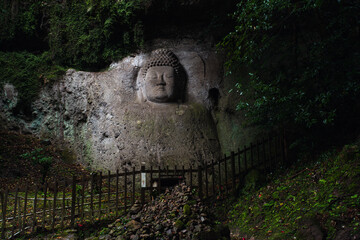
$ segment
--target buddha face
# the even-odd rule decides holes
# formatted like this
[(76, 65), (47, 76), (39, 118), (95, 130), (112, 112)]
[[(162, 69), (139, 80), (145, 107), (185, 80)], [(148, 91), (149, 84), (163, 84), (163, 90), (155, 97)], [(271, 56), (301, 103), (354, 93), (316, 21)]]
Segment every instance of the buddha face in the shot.
[(172, 101), (174, 97), (175, 75), (174, 68), (169, 66), (155, 66), (149, 68), (145, 76), (145, 93), (148, 100), (154, 102), (160, 103)]

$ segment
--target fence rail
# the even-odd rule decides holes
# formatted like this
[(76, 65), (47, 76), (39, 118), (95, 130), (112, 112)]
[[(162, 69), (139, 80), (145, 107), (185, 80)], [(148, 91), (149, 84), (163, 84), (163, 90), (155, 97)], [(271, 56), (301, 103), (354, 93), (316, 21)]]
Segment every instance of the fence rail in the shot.
[(1, 239), (9, 239), (19, 234), (27, 234), (41, 229), (54, 230), (60, 228), (73, 227), (77, 224), (92, 223), (101, 219), (119, 216), (130, 209), (137, 200), (142, 204), (152, 200), (152, 192), (161, 190), (161, 178), (178, 177), (192, 188), (197, 189), (199, 198), (205, 200), (220, 196), (226, 196), (236, 191), (237, 185), (241, 184), (245, 175), (250, 169), (257, 168), (267, 171), (273, 171), (278, 164), (285, 162), (286, 154), (283, 137), (268, 137), (244, 147), (216, 161), (207, 162), (194, 168), (191, 166), (187, 168), (176, 166), (172, 169), (159, 167), (155, 169), (151, 167), (147, 169), (143, 165), (139, 171), (134, 168), (130, 171), (126, 169), (122, 172), (93, 173), (89, 176), (73, 177), (71, 182), (54, 182), (50, 184), (20, 186), (15, 189), (6, 189), (0, 192), (1, 207), (0, 212), (0, 221)]

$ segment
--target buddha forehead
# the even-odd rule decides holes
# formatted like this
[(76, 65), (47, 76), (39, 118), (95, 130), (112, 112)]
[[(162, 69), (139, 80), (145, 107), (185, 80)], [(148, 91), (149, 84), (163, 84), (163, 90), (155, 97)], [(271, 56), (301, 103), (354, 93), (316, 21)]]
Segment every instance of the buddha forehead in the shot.
[(169, 74), (173, 75), (174, 73), (174, 68), (170, 66), (153, 66), (155, 67), (150, 67), (147, 72), (147, 75), (162, 74)]

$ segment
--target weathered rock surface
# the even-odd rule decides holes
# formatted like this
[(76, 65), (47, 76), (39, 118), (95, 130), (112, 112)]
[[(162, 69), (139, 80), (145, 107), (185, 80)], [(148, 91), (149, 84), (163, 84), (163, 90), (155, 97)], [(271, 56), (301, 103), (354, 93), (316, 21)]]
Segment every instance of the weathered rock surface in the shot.
[[(62, 80), (44, 89), (38, 99), (33, 105), (33, 120), (20, 120), (21, 128), (44, 137), (66, 143), (78, 156), (79, 161), (94, 169), (114, 170), (119, 168), (137, 166), (142, 162), (154, 165), (196, 165), (200, 161), (216, 159), (220, 154), (220, 147), (215, 124), (209, 110), (212, 108), (212, 102), (209, 98), (209, 89), (218, 89), (222, 76), (222, 66), (218, 56), (207, 46), (197, 45), (191, 41), (185, 41), (181, 43), (173, 41), (159, 40), (154, 42), (151, 48), (156, 49), (166, 46), (175, 53), (184, 69), (186, 74), (186, 86), (185, 101), (177, 103), (155, 103), (144, 100), (141, 96), (141, 83), (143, 67), (149, 56), (148, 52), (128, 57), (117, 63), (112, 64), (108, 71), (95, 73), (69, 70)], [(15, 117), (11, 115), (11, 108), (16, 103), (15, 90), (8, 86), (2, 95), (1, 106), (4, 118), (11, 122), (20, 121)]]
[(129, 213), (126, 219), (122, 218), (109, 225), (109, 229), (99, 236), (105, 239), (182, 239), (194, 239), (205, 240), (230, 239), (230, 232), (227, 226), (215, 225), (214, 220), (209, 209), (193, 196), (189, 188), (184, 184), (176, 186), (173, 190), (168, 190), (150, 203), (145, 205), (141, 211), (136, 214)]

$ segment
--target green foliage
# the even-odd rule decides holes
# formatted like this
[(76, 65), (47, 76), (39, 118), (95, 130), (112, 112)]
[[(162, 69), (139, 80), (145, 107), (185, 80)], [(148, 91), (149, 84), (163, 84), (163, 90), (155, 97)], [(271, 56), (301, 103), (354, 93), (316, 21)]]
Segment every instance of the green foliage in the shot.
[(106, 0), (96, 1), (92, 0), (72, 1), (59, 1), (53, 0), (37, 1), (33, 0), (21, 1), (0, 0), (0, 5), (2, 6), (0, 18), (0, 83), (12, 83), (19, 92), (18, 111), (24, 112), (29, 116), (31, 112), (30, 104), (38, 96), (41, 86), (58, 79), (65, 71), (67, 67), (89, 70), (98, 70), (143, 46), (144, 36), (141, 18), (145, 0), (136, 0), (132, 1), (126, 0)]
[(239, 232), (246, 233), (253, 236), (257, 239), (292, 239), (295, 237), (301, 239), (301, 229), (308, 227), (307, 220), (312, 219), (320, 224), (321, 228), (326, 231), (327, 239), (334, 239), (337, 230), (346, 228), (351, 230), (355, 233), (360, 221), (357, 215), (360, 204), (360, 198), (359, 194), (360, 186), (360, 151), (357, 145), (344, 146), (340, 153), (329, 152), (320, 157), (316, 163), (308, 164), (308, 168), (304, 168), (303, 163), (290, 169), (287, 173), (276, 178), (265, 187), (259, 189), (251, 194), (242, 195), (229, 213), (229, 219), (234, 227), (239, 228)]
[(20, 155), (20, 157), (32, 160), (33, 164), (38, 164), (46, 168), (49, 168), (52, 164), (53, 162), (52, 157), (47, 156), (47, 154), (45, 153), (43, 148), (36, 148), (36, 149), (32, 151), (29, 153), (27, 153)]
[(287, 0), (248, 0), (237, 3), (237, 9), (233, 16), (236, 25), (233, 31), (228, 34), (218, 46), (226, 50), (228, 60), (226, 64), (228, 74), (236, 74), (239, 67), (246, 67), (249, 74), (249, 79), (239, 79), (234, 90), (243, 97), (237, 108), (241, 110), (246, 110), (250, 123), (256, 123), (271, 126), (292, 126), (304, 128), (327, 127), (335, 124), (341, 119), (347, 118), (360, 94), (359, 69), (360, 54), (358, 40), (358, 34), (360, 3), (354, 0), (344, 1), (330, 1), (308, 0), (295, 1)]
[(48, 60), (47, 53), (41, 55), (37, 55), (24, 51), (26, 52), (0, 52), (0, 85), (6, 83), (10, 83), (14, 85), (19, 93), (19, 101), (18, 106), (29, 112), (30, 108), (30, 103), (38, 96), (41, 86), (50, 83), (52, 83), (60, 77), (65, 71), (65, 69), (56, 65), (52, 65), (50, 60)]
[(31, 160), (34, 165), (39, 165), (43, 168), (41, 170), (42, 176), (42, 182), (44, 183), (47, 175), (53, 163), (53, 159), (50, 155), (49, 157), (47, 152), (42, 148), (37, 148), (32, 151), (31, 152), (20, 155), (22, 158)]
[(33, 0), (21, 1), (14, 1), (2, 0), (0, 3), (3, 7), (2, 11), (3, 13), (0, 19), (0, 46), (7, 47), (7, 51), (11, 49), (20, 49), (49, 50), (51, 59), (55, 64), (77, 68), (88, 69), (100, 69), (110, 62), (116, 60), (122, 57), (143, 45), (143, 25), (141, 20), (141, 16), (145, 0), (124, 1), (110, 0), (106, 0), (96, 1), (92, 0), (74, 1), (57, 1), (53, 0), (37, 1)]
[(2, 7), (1, 9), (0, 22), (0, 44), (8, 43), (9, 41), (13, 41), (17, 38), (26, 36), (30, 38), (35, 36), (40, 30), (41, 26), (38, 22), (40, 18), (42, 2), (34, 0), (23, 1), (15, 0), (17, 1), (2, 0), (0, 3)]
[(50, 8), (50, 16), (49, 42), (51, 55), (55, 62), (61, 65), (72, 66), (77, 68), (90, 69), (98, 69), (112, 61), (117, 60), (142, 45), (143, 41), (142, 24), (137, 15), (141, 8), (141, 0), (129, 1), (122, 1), (108, 0), (96, 1), (89, 0), (85, 1), (70, 1), (60, 4), (53, 4)]

